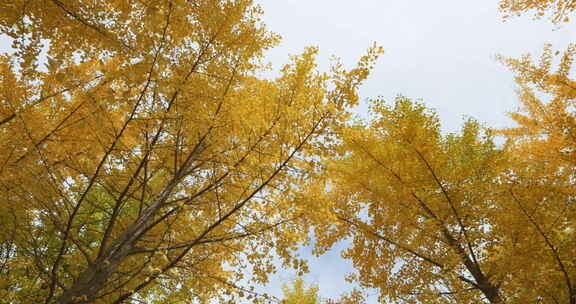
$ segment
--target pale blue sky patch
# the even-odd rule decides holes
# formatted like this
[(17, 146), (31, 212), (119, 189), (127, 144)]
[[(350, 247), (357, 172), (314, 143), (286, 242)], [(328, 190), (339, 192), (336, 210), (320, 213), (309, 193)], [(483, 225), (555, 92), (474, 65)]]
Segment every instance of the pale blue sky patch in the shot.
[[(374, 98), (381, 95), (389, 101), (398, 94), (417, 99), (421, 98), (426, 104), (438, 111), (445, 131), (457, 131), (464, 115), (471, 116), (490, 126), (499, 127), (510, 125), (505, 112), (517, 109), (513, 75), (500, 63), (493, 58), (498, 54), (515, 58), (526, 53), (540, 54), (545, 43), (552, 43), (555, 48), (564, 49), (568, 43), (576, 41), (576, 24), (567, 24), (557, 28), (545, 20), (533, 20), (530, 15), (503, 21), (498, 11), (498, 1), (447, 0), (443, 1), (418, 0), (410, 1), (392, 1), (358, 0), (353, 2), (340, 0), (316, 0), (312, 1), (296, 0), (255, 0), (263, 7), (265, 14), (263, 18), (269, 29), (283, 36), (280, 46), (268, 52), (268, 57), (276, 70), (283, 64), (288, 62), (288, 54), (299, 54), (307, 45), (320, 47), (319, 64), (321, 69), (328, 70), (331, 55), (336, 55), (351, 67), (374, 41), (383, 46), (386, 52), (381, 58), (371, 76), (361, 90), (361, 98)], [(367, 110), (364, 103), (361, 111)]]

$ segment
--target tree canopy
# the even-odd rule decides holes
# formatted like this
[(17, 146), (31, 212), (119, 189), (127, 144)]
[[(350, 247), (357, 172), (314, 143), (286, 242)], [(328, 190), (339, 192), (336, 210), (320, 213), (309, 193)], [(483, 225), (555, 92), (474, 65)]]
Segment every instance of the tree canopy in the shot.
[[(261, 19), (262, 10), (250, 0), (150, 1), (110, 0), (13, 0), (0, 3), (0, 34), (11, 37), (13, 54), (0, 53), (0, 296), (5, 303), (166, 303), (263, 302), (275, 300), (254, 290), (256, 285), (266, 284), (280, 263), (301, 273), (308, 271), (307, 263), (294, 252), (312, 239), (315, 253), (322, 254), (344, 239), (351, 241), (343, 256), (351, 260), (359, 275), (347, 277), (361, 289), (327, 303), (363, 303), (362, 288), (376, 289), (381, 303), (576, 303), (576, 83), (572, 67), (576, 50), (574, 43), (562, 52), (547, 44), (538, 61), (528, 54), (520, 58), (498, 57), (516, 76), (521, 110), (510, 114), (517, 126), (497, 131), (468, 118), (458, 133), (442, 133), (440, 117), (423, 103), (401, 95), (391, 102), (378, 98), (369, 100), (369, 119), (354, 119), (350, 109), (359, 103), (358, 88), (368, 76), (382, 50), (376, 44), (349, 70), (336, 60), (329, 72), (320, 72), (316, 65), (317, 48), (309, 47), (282, 68), (275, 79), (261, 78), (259, 73), (267, 68), (263, 53), (278, 44), (279, 36), (267, 30)], [(576, 2), (563, 0), (499, 1), (504, 17), (535, 11), (537, 18), (548, 15), (553, 23), (568, 22)], [(284, 289), (284, 303), (319, 303), (318, 288), (296, 280)]]
[[(574, 183), (576, 174), (575, 160), (576, 84), (572, 68), (576, 49), (571, 43), (564, 52), (554, 51), (552, 45), (546, 45), (539, 61), (535, 62), (529, 54), (519, 58), (498, 58), (516, 74), (521, 110), (509, 114), (518, 126), (502, 130), (492, 130), (473, 120), (466, 120), (459, 134), (442, 134), (437, 114), (420, 103), (401, 96), (391, 104), (379, 99), (371, 101), (370, 120), (350, 123), (341, 129), (333, 153), (324, 157), (324, 173), (311, 183), (304, 198), (308, 204), (317, 204), (314, 216), (318, 253), (325, 252), (341, 239), (351, 239), (351, 244), (343, 255), (352, 261), (360, 274), (352, 279), (365, 287), (376, 288), (383, 303), (576, 303), (576, 236)], [(501, 8), (506, 12), (522, 13), (531, 9), (552, 14), (554, 23), (572, 13), (574, 4), (570, 1), (503, 1)], [(495, 144), (495, 136), (504, 136), (505, 144)]]
[(300, 278), (292, 280), (291, 284), (284, 284), (282, 287), (284, 297), (281, 301), (282, 304), (320, 304), (320, 299), (318, 293), (318, 286), (309, 286), (307, 289), (304, 285), (304, 280)]
[(0, 6), (0, 30), (14, 39), (15, 56), (1, 56), (0, 145), (1, 239), (2, 249), (2, 297), (10, 303), (117, 303), (140, 300), (152, 303), (221, 300), (255, 296), (247, 286), (238, 286), (248, 268), (252, 269), (251, 283), (263, 283), (274, 269), (272, 251), (286, 264), (305, 271), (305, 264), (291, 255), (291, 249), (306, 238), (306, 228), (298, 223), (302, 212), (288, 199), (315, 164), (314, 158), (325, 146), (320, 139), (345, 118), (345, 109), (357, 102), (356, 89), (365, 78), (380, 50), (374, 46), (354, 69), (346, 70), (337, 64), (330, 75), (316, 71), (314, 47), (293, 58), (274, 81), (254, 77), (263, 66), (262, 53), (277, 43), (279, 37), (267, 31), (259, 19), (261, 10), (250, 1), (64, 1), (4, 1)]

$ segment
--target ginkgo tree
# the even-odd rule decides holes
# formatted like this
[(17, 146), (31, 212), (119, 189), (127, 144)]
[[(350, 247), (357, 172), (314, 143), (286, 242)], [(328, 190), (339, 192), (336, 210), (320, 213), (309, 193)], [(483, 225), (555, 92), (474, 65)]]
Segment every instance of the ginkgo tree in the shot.
[[(322, 253), (342, 238), (352, 238), (351, 247), (344, 254), (359, 271), (358, 280), (364, 286), (380, 290), (380, 300), (412, 303), (428, 303), (434, 301), (441, 303), (474, 303), (484, 297), (493, 303), (503, 302), (498, 270), (490, 259), (490, 253), (501, 238), (501, 231), (494, 229), (492, 216), (500, 211), (493, 204), (498, 188), (493, 182), (507, 162), (504, 152), (495, 147), (491, 137), (483, 131), (479, 124), (471, 120), (465, 123), (461, 135), (442, 135), (437, 115), (420, 104), (403, 97), (398, 97), (392, 107), (380, 100), (372, 101), (372, 122), (361, 122), (341, 129), (341, 141), (335, 149), (335, 154), (325, 162), (326, 180), (310, 186), (309, 205), (319, 200), (318, 212), (312, 218), (318, 223), (316, 228), (317, 250)], [(327, 220), (326, 213), (333, 215)]]
[(320, 298), (318, 294), (319, 289), (318, 286), (313, 285), (306, 288), (303, 279), (297, 278), (292, 281), (291, 284), (283, 284), (282, 287), (283, 294), (283, 298), (280, 303), (285, 304), (320, 304)]
[[(381, 302), (408, 303), (576, 303), (576, 251), (575, 156), (576, 88), (572, 66), (576, 50), (572, 43), (564, 52), (553, 51), (551, 46), (546, 46), (539, 62), (534, 62), (528, 54), (518, 59), (499, 58), (516, 73), (522, 110), (510, 114), (518, 127), (502, 130), (488, 130), (472, 120), (465, 122), (459, 134), (441, 134), (437, 114), (418, 103), (399, 96), (391, 106), (380, 100), (373, 101), (370, 119), (344, 126), (340, 129), (331, 154), (325, 154), (323, 171), (309, 186), (301, 198), (308, 205), (316, 204), (315, 212), (307, 214), (315, 227), (318, 254), (324, 252), (343, 239), (351, 239), (350, 247), (343, 255), (354, 263), (359, 275), (351, 278), (363, 286), (379, 289)], [(521, 13), (535, 9), (540, 17), (550, 12), (553, 22), (569, 21), (568, 15), (574, 11), (574, 1), (501, 1), (503, 13)], [(507, 142), (499, 147), (493, 140), (495, 135), (506, 136)]]
[[(499, 60), (509, 67), (516, 75), (516, 80), (521, 107), (520, 111), (511, 113), (511, 118), (517, 123), (516, 127), (497, 131), (508, 139), (509, 152), (515, 163), (505, 178), (512, 186), (509, 190), (515, 209), (517, 215), (509, 219), (517, 223), (524, 222), (524, 227), (513, 234), (513, 239), (525, 238), (525, 242), (515, 242), (523, 251), (521, 258), (523, 271), (516, 273), (526, 285), (517, 287), (527, 296), (518, 300), (528, 300), (536, 298), (545, 303), (576, 303), (576, 217), (575, 192), (574, 187), (576, 172), (576, 84), (574, 80), (573, 62), (576, 55), (576, 45), (572, 41), (564, 51), (557, 50), (551, 45), (547, 44), (536, 62), (529, 54), (516, 59), (500, 56)], [(516, 12), (520, 14), (530, 10), (537, 10), (540, 16), (551, 15), (553, 23), (568, 22), (576, 7), (575, 1), (541, 1), (520, 1), (520, 5), (516, 5)]]
[[(381, 302), (408, 303), (528, 303), (574, 303), (575, 255), (576, 245), (574, 215), (574, 167), (566, 163), (557, 163), (530, 155), (541, 142), (528, 140), (532, 134), (525, 119), (520, 121), (523, 128), (505, 131), (512, 139), (500, 148), (493, 141), (493, 133), (472, 120), (465, 121), (460, 133), (442, 135), (437, 114), (418, 103), (400, 96), (392, 106), (378, 99), (372, 102), (372, 120), (343, 127), (333, 155), (324, 159), (324, 177), (313, 181), (301, 199), (308, 206), (317, 206), (308, 215), (315, 227), (317, 253), (324, 252), (343, 239), (351, 239), (350, 247), (342, 255), (350, 259), (359, 273), (351, 278), (363, 286), (378, 289)], [(550, 133), (544, 140), (554, 140)]]
[(305, 271), (305, 263), (291, 256), (291, 249), (307, 237), (307, 227), (300, 221), (302, 210), (290, 198), (327, 148), (325, 140), (348, 116), (346, 109), (357, 102), (356, 89), (367, 76), (381, 49), (373, 46), (354, 69), (347, 70), (337, 63), (328, 75), (317, 71), (314, 61), (316, 49), (310, 48), (286, 65), (276, 80), (261, 80), (254, 76), (262, 66), (262, 53), (277, 43), (279, 37), (267, 31), (259, 18), (262, 11), (249, 0), (82, 1), (18, 1), (0, 3), (0, 31), (13, 39), (14, 55), (1, 54), (0, 68), (0, 296), (8, 303), (121, 303), (136, 301), (151, 303), (229, 300), (256, 295), (248, 286), (238, 284), (250, 268), (253, 283), (266, 282), (268, 274), (274, 271), (273, 251), (287, 264)]
[(530, 271), (523, 273), (523, 281), (530, 284), (522, 287), (528, 294), (533, 293), (532, 299), (537, 296), (553, 303), (576, 303), (576, 221), (575, 190), (574, 186), (576, 174), (576, 83), (573, 79), (572, 65), (576, 51), (575, 45), (571, 44), (563, 54), (553, 51), (552, 46), (547, 45), (537, 64), (527, 55), (519, 59), (501, 58), (503, 62), (517, 74), (518, 93), (522, 106), (521, 111), (511, 113), (511, 118), (517, 123), (517, 127), (498, 131), (507, 138), (511, 157), (515, 158), (514, 165), (505, 177), (512, 186), (509, 190), (518, 213), (509, 221), (524, 222), (524, 229), (515, 231), (514, 237), (521, 236), (528, 239), (524, 242), (517, 242), (518, 246), (523, 248), (523, 269)]

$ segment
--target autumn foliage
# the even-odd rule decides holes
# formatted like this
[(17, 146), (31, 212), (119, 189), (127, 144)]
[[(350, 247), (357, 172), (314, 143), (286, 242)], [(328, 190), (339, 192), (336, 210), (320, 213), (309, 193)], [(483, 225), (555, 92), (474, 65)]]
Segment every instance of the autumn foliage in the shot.
[[(353, 121), (350, 108), (358, 104), (357, 89), (369, 74), (382, 49), (374, 45), (352, 70), (335, 61), (330, 73), (319, 72), (315, 63), (317, 48), (309, 48), (290, 59), (273, 80), (257, 77), (266, 66), (262, 55), (280, 40), (260, 22), (261, 9), (249, 0), (153, 1), (103, 0), (16, 0), (0, 2), (0, 32), (11, 38), (13, 54), (0, 53), (0, 301), (7, 303), (158, 303), (261, 302), (273, 299), (255, 292), (253, 286), (265, 284), (279, 262), (302, 273), (308, 266), (293, 253), (313, 235), (316, 254), (324, 253), (341, 240), (351, 241), (343, 256), (351, 260), (359, 273), (349, 280), (378, 291), (381, 303), (576, 303), (576, 82), (572, 70), (576, 48), (573, 44), (560, 54), (547, 45), (538, 63), (528, 55), (518, 59), (498, 58), (516, 74), (522, 111), (510, 114), (518, 127), (495, 131), (470, 118), (457, 134), (442, 134), (437, 114), (423, 104), (399, 95), (392, 103), (378, 99), (370, 100), (370, 119)], [(576, 6), (573, 1), (526, 1), (500, 1), (504, 15), (534, 11), (539, 15), (550, 14), (553, 22), (566, 21)], [(293, 289), (286, 288), (287, 303), (320, 302), (316, 288), (305, 291), (301, 279)], [(362, 303), (361, 292), (354, 291), (338, 303)]]
[(280, 303), (285, 304), (319, 304), (320, 300), (318, 294), (318, 286), (312, 286), (306, 287), (303, 279), (297, 278), (290, 283), (292, 284), (283, 284), (282, 288), (284, 296)]
[(366, 76), (380, 49), (372, 48), (355, 69), (345, 70), (337, 65), (330, 75), (315, 70), (313, 47), (294, 57), (275, 80), (256, 79), (255, 74), (262, 66), (262, 52), (275, 45), (279, 38), (266, 30), (259, 20), (260, 9), (249, 1), (52, 1), (13, 1), (0, 3), (0, 22), (3, 33), (13, 38), (14, 56), (1, 56), (0, 189), (1, 193), (2, 297), (9, 303), (117, 303), (136, 300), (154, 302), (225, 300), (254, 296), (246, 285), (236, 286), (250, 267), (252, 283), (264, 283), (273, 269), (271, 252), (300, 271), (305, 270), (303, 262), (292, 258), (290, 249), (306, 238), (306, 229), (297, 224), (302, 214), (288, 199), (314, 163), (313, 158), (324, 147), (319, 139), (346, 117), (344, 110), (356, 102), (356, 88)]

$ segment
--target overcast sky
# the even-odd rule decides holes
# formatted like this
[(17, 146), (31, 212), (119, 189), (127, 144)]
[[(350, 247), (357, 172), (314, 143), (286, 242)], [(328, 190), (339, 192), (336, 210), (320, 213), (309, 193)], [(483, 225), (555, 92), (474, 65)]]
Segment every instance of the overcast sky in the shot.
[(269, 29), (283, 36), (281, 45), (267, 55), (277, 68), (288, 60), (287, 55), (300, 53), (307, 46), (318, 46), (320, 50), (319, 62), (324, 69), (328, 68), (330, 56), (336, 55), (352, 66), (374, 41), (384, 47), (386, 53), (382, 56), (369, 80), (364, 86), (361, 92), (363, 99), (381, 95), (390, 100), (399, 93), (414, 98), (422, 98), (424, 102), (438, 111), (447, 130), (457, 130), (463, 115), (470, 115), (492, 126), (503, 126), (507, 120), (505, 113), (517, 107), (512, 73), (493, 58), (498, 54), (511, 57), (517, 57), (528, 52), (539, 55), (545, 42), (549, 42), (562, 49), (570, 42), (576, 42), (576, 27), (565, 25), (557, 29), (546, 20), (534, 20), (528, 15), (503, 22), (498, 11), (498, 1), (445, 0), (441, 1), (421, 0), (397, 1), (363, 0), (348, 1), (340, 0), (256, 0), (264, 9), (264, 20)]
[[(567, 25), (557, 28), (545, 20), (533, 20), (530, 14), (503, 22), (498, 11), (498, 0), (445, 0), (441, 1), (421, 0), (394, 1), (372, 0), (345, 1), (341, 0), (254, 0), (264, 8), (264, 20), (269, 29), (283, 36), (281, 45), (268, 53), (268, 58), (277, 68), (288, 61), (288, 54), (298, 54), (307, 46), (318, 46), (320, 50), (319, 60), (321, 69), (327, 70), (332, 55), (336, 55), (351, 67), (374, 41), (384, 47), (386, 53), (382, 56), (371, 76), (360, 91), (363, 99), (382, 96), (388, 100), (399, 94), (418, 99), (438, 111), (445, 131), (456, 132), (464, 116), (471, 116), (491, 127), (512, 126), (505, 113), (518, 107), (512, 73), (493, 58), (498, 54), (510, 57), (517, 57), (525, 53), (540, 54), (544, 43), (552, 43), (555, 48), (563, 49), (571, 42), (576, 42), (576, 27)], [(340, 258), (339, 251), (347, 245), (343, 244), (326, 255), (310, 261), (311, 272), (305, 279), (320, 285), (320, 292), (325, 297), (334, 297), (351, 287), (344, 280), (345, 273), (353, 270), (350, 264)], [(291, 272), (284, 271), (279, 274), (266, 291), (281, 295), (280, 282), (294, 276)], [(365, 114), (365, 107), (358, 111)], [(302, 253), (308, 256), (309, 250)]]

